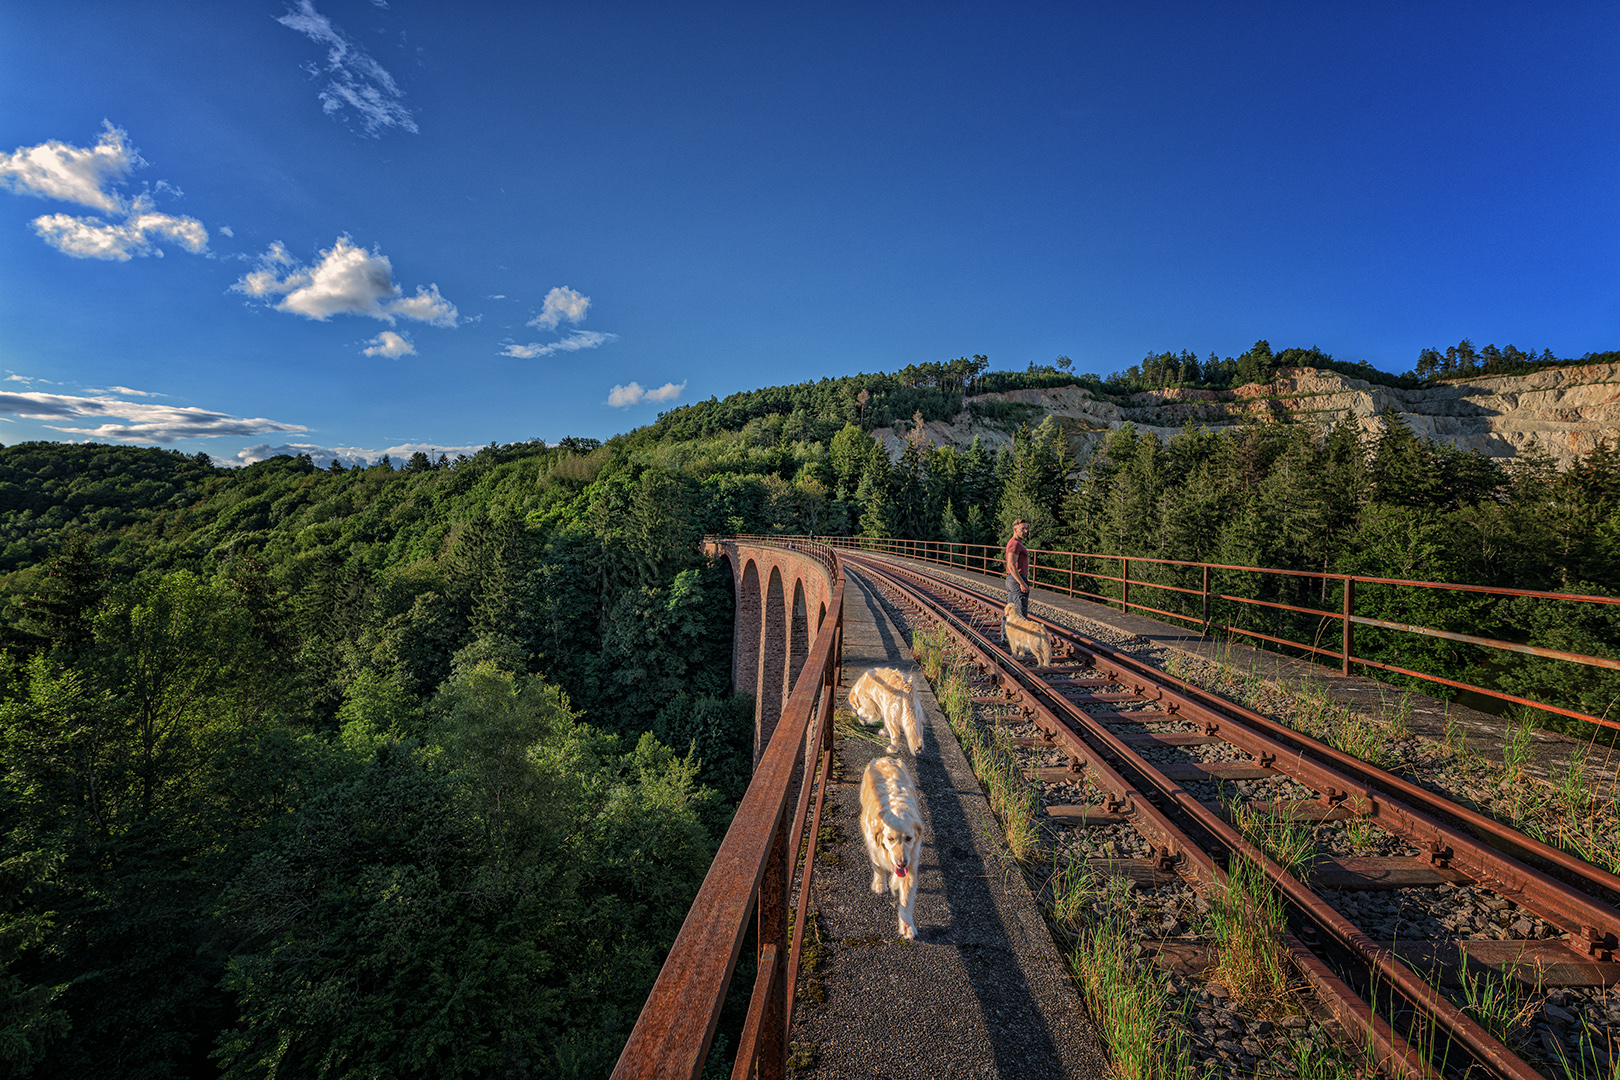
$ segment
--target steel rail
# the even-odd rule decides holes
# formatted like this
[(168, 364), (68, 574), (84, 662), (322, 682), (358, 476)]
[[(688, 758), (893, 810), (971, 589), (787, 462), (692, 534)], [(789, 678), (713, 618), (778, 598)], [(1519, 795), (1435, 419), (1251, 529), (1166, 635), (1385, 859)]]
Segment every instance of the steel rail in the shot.
[[(1071, 720), (1137, 773), (1230, 850), (1257, 863), (1291, 902), (1319, 927), (1361, 958), (1370, 969), (1446, 1030), (1468, 1053), (1498, 1076), (1531, 1080), (1539, 1075), (1467, 1015), (1397, 959), (1393, 952), (1378, 945), (1224, 820), (1078, 706), (1033, 675), (1014, 665), (1013, 677), (1035, 683), (1025, 694), (1043, 721), (1039, 728), (1049, 737), (1070, 730), (1034, 697), (1037, 687), (1061, 707)], [(905, 568), (890, 566), (888, 573), (874, 568), (868, 559), (849, 560), (861, 569), (877, 573), (902, 588), (895, 574), (924, 579), (930, 587), (959, 595), (961, 590)], [(1140, 697), (1167, 705), (1166, 718), (1191, 704), (1159, 687), (1151, 700), (1140, 683), (1133, 688)], [(1184, 841), (1181, 852), (1197, 877), (1203, 877), (1204, 852)], [(911, 591), (949, 622), (943, 607), (922, 598), (920, 588)], [(1095, 754), (1071, 751), (1071, 758), (1089, 765)], [(983, 600), (975, 596), (968, 602), (983, 606)], [(1105, 676), (1118, 674), (1099, 667)]]
[[(1438, 797), (1423, 788), (1252, 711), (1194, 686), (1049, 620), (1038, 620), (1075, 646), (1162, 688), (1159, 697), (1173, 712), (1205, 724), (1207, 734), (1220, 727), (1220, 736), (1264, 763), (1268, 756), (1325, 798), (1354, 796), (1366, 800), (1381, 825), (1429, 850), (1432, 862), (1452, 864), (1576, 936), (1593, 959), (1620, 949), (1620, 910), (1496, 849), (1444, 822), (1449, 815), (1506, 845), (1525, 851), (1575, 876), (1593, 889), (1620, 895), (1620, 878), (1467, 808)], [(977, 604), (992, 603), (973, 590), (948, 582), (938, 586), (972, 597)]]

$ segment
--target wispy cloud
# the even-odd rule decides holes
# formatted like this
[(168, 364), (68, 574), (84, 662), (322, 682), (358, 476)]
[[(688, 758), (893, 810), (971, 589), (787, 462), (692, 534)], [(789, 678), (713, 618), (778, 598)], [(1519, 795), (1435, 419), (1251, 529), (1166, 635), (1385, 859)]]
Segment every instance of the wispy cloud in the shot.
[(550, 290), (544, 299), (541, 313), (531, 320), (526, 325), (548, 330), (555, 330), (563, 320), (575, 325), (583, 321), (590, 304), (589, 298), (566, 286), (559, 286)]
[(440, 295), (437, 285), (418, 286), (414, 296), (406, 296), (394, 282), (390, 260), (375, 249), (369, 252), (353, 244), (347, 237), (340, 237), (331, 249), (322, 251), (320, 260), (311, 268), (298, 263), (278, 241), (260, 259), (260, 268), (244, 276), (232, 286), (233, 290), (269, 303), (272, 297), (280, 300), (270, 305), (275, 309), (323, 321), (335, 314), (351, 314), (372, 317), (393, 324), (400, 317), (444, 327), (455, 327), (460, 314), (454, 304)]
[(551, 344), (531, 343), (527, 345), (507, 344), (502, 351), (502, 355), (518, 358), (530, 358), (599, 347), (603, 344), (617, 339), (618, 335), (603, 332), (576, 330), (571, 332), (569, 336)]
[(317, 12), (311, 0), (299, 0), (296, 6), (276, 21), (328, 48), (324, 67), (312, 64), (305, 69), (315, 76), (325, 75), (328, 80), (318, 95), (324, 111), (335, 116), (351, 109), (367, 136), (375, 138), (385, 129), (395, 126), (415, 134), (419, 130), (410, 110), (403, 105), (404, 94), (391, 75), (356, 42), (334, 27), (327, 17)]
[[(208, 235), (200, 220), (158, 212), (149, 192), (127, 197), (115, 190), (136, 167), (146, 164), (123, 131), (105, 120), (103, 133), (94, 147), (82, 148), (54, 140), (0, 156), (0, 185), (16, 193), (74, 203), (117, 216), (115, 220), (59, 213), (44, 215), (31, 222), (34, 231), (48, 244), (73, 257), (125, 262), (136, 256), (163, 255), (157, 241), (167, 241), (198, 255), (207, 251)], [(160, 179), (151, 191), (179, 195), (176, 188)]]
[(627, 385), (615, 385), (611, 389), (606, 402), (611, 406), (625, 408), (644, 402), (667, 402), (678, 398), (688, 384), (684, 381), (680, 384), (667, 383), (654, 389), (645, 389), (634, 381)]
[[(185, 438), (258, 435), (270, 433), (295, 433), (307, 430), (304, 426), (260, 418), (242, 418), (205, 409), (126, 401), (104, 396), (74, 396), (34, 392), (16, 393), (0, 392), (0, 413), (60, 423), (46, 423), (45, 427), (85, 438), (138, 442), (166, 443)], [(73, 422), (105, 418), (124, 422), (106, 422), (92, 427), (68, 426)]]
[(151, 392), (114, 385), (103, 389), (90, 389), (86, 392), (93, 394), (110, 393), (124, 396), (147, 397), (164, 397), (168, 395), (157, 392)]
[(384, 331), (368, 342), (369, 346), (362, 351), (366, 356), (384, 356), (390, 358), (396, 358), (406, 355), (414, 355), (417, 351), (413, 343), (407, 338), (393, 331)]

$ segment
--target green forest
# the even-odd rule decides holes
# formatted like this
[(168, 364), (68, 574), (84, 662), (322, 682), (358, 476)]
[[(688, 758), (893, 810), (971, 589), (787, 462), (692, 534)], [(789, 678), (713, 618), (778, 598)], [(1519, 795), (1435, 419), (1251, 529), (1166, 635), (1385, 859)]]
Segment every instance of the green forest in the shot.
[[(732, 589), (698, 546), (705, 532), (853, 534), (996, 543), (1014, 516), (1033, 522), (1035, 546), (1612, 594), (1620, 564), (1620, 455), (1606, 448), (1563, 474), (1534, 459), (1511, 465), (1420, 441), (1397, 422), (1380, 438), (1278, 423), (1186, 430), (1166, 441), (1125, 427), (1079, 455), (1059, 428), (1020, 409), (971, 403), (1014, 436), (1001, 450), (929, 446), (915, 420), (952, 415), (982, 390), (1084, 383), (1065, 360), (1023, 372), (991, 372), (984, 356), (700, 401), (614, 439), (493, 444), (473, 455), (351, 469), (291, 456), (232, 470), (168, 450), (33, 442), (0, 449), (0, 1061), (8, 1075), (167, 1077), (604, 1076), (612, 1065), (749, 778), (753, 703), (730, 696)], [(1513, 602), (1422, 610), (1372, 592), (1365, 603), (1404, 621), (1462, 625), (1616, 657), (1614, 616)], [(1503, 667), (1439, 642), (1432, 655), (1406, 656), (1607, 712), (1620, 686), (1599, 677), (1571, 685), (1545, 664)], [(869, 431), (893, 423), (913, 433), (896, 461), (881, 451)]]

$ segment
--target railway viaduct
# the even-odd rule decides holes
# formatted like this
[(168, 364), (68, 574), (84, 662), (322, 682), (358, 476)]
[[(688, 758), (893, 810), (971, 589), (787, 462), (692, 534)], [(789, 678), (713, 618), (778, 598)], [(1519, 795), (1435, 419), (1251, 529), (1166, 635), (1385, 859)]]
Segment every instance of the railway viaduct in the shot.
[[(924, 802), (926, 846), (918, 865), (917, 939), (896, 940), (892, 902), (866, 890), (870, 873), (856, 823), (858, 776), (877, 748), (858, 737), (841, 739), (834, 762), (833, 717), (844, 667), (913, 666), (906, 623), (939, 604), (899, 587), (896, 571), (931, 569), (910, 550), (840, 555), (827, 545), (785, 536), (707, 539), (704, 551), (725, 567), (735, 593), (733, 687), (755, 697), (755, 775), (612, 1075), (695, 1078), (711, 1070), (710, 1049), (723, 1045), (735, 1079), (844, 1076), (1100, 1077), (1103, 1055), (1023, 875), (1008, 869), (987, 799), (931, 693), (923, 689), (928, 735), (912, 765)], [(1464, 883), (1513, 898), (1524, 913), (1511, 940), (1469, 941), (1454, 968), (1481, 960), (1506, 974), (1534, 966), (1536, 992), (1557, 971), (1558, 1001), (1595, 1001), (1612, 985), (1620, 1018), (1620, 911), (1605, 898), (1620, 894), (1620, 880), (1490, 820), (1322, 746), (1294, 753), (1302, 740), (1233, 705), (1222, 715), (1167, 684), (1104, 645), (1073, 638), (1092, 657), (1069, 669), (1007, 667), (992, 684), (981, 677), (998, 664), (990, 609), (970, 618), (958, 635), (983, 661), (972, 702), (1017, 701), (1036, 730), (1011, 740), (1032, 750), (1068, 746), (1069, 768), (1027, 768), (1031, 777), (1079, 772), (1116, 797), (1103, 806), (1045, 807), (1088, 826), (1129, 818), (1158, 854), (1137, 867), (1140, 887), (1179, 876), (1207, 893), (1224, 879), (1212, 856), (1160, 815), (1154, 797), (1113, 771), (1075, 734), (1078, 726), (1121, 761), (1135, 757), (1130, 744), (1189, 748), (1230, 741), (1238, 757), (1191, 758), (1146, 781), (1169, 795), (1217, 842), (1260, 863), (1338, 949), (1335, 963), (1362, 963), (1447, 1028), (1446, 1040), (1499, 1080), (1533, 1080), (1554, 1075), (1508, 1049), (1394, 958), (1399, 930), (1366, 935), (1356, 924), (1307, 891), (1178, 785), (1218, 777), (1304, 784), (1318, 799), (1248, 804), (1284, 808), (1291, 821), (1370, 817), (1424, 855), (1330, 857), (1316, 870), (1352, 893)], [(1428, 1075), (1423, 1043), (1410, 1042), (1290, 935), (1286, 942), (1334, 1026), (1371, 1040), (1365, 1050), (1392, 1074)], [(1039, 589), (1042, 604), (1196, 656), (1211, 646), (1203, 635), (1077, 599)], [(1266, 678), (1309, 677), (1350, 703), (1371, 681), (1256, 652)], [(747, 1021), (716, 1044), (722, 1004), (745, 947), (757, 961)], [(1561, 1035), (1541, 1034), (1546, 1064), (1570, 1053), (1595, 1067), (1611, 1055), (1566, 1023)], [(1252, 1066), (1271, 1051), (1227, 1033), (1200, 1034), (1235, 1065)], [(1128, 720), (1114, 712), (1085, 713), (1080, 703), (1117, 707), (1129, 699), (1135, 724), (1166, 729), (1117, 737), (1108, 727)], [(1595, 885), (1559, 881), (1497, 849), (1519, 849)], [(978, 577), (979, 605), (995, 608), (999, 582)], [(827, 971), (801, 963), (808, 927)], [(1130, 570), (1121, 566), (1120, 606), (1156, 611), (1129, 603)], [(1461, 820), (1478, 838), (1426, 816), (1425, 810)], [(1412, 948), (1459, 949), (1441, 934)], [(1144, 758), (1129, 766), (1146, 779), (1155, 769)], [(826, 993), (796, 994), (806, 977)], [(1613, 601), (1548, 594), (1549, 601)], [(1417, 713), (1443, 704), (1417, 696)], [(1358, 791), (1356, 807), (1332, 802)], [(1394, 626), (1355, 614), (1358, 625)], [(1353, 621), (1347, 580), (1343, 616)], [(1202, 716), (1203, 733), (1181, 731)], [(1501, 739), (1501, 723), (1480, 726)]]
[(723, 566), (732, 585), (736, 599), (732, 680), (734, 690), (756, 699), (754, 761), (757, 766), (807, 658), (813, 638), (826, 621), (835, 583), (824, 558), (797, 547), (740, 543), (734, 540), (711, 540), (705, 542), (705, 553)]

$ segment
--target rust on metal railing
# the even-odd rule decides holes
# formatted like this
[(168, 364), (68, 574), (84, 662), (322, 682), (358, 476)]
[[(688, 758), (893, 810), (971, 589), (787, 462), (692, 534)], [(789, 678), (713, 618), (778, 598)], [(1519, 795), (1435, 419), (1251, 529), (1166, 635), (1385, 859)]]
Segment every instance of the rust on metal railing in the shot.
[[(694, 1080), (702, 1073), (729, 984), (747, 933), (750, 914), (758, 914), (759, 967), (732, 1077), (777, 1080), (784, 1075), (792, 992), (804, 919), (804, 900), (814, 867), (815, 844), (800, 845), (811, 787), (817, 787), (813, 824), (819, 822), (830, 766), (832, 702), (840, 671), (844, 578), (837, 556), (828, 549), (772, 537), (760, 541), (793, 548), (813, 557), (828, 573), (831, 585), (827, 619), (819, 627), (769, 743), (611, 1076), (619, 1080), (646, 1078)], [(801, 897), (790, 948), (786, 936), (791, 887), (800, 879)], [(788, 814), (795, 778), (802, 780), (791, 821)]]
[[(1046, 585), (1069, 595), (1201, 626), (1203, 633), (1215, 630), (1302, 651), (1338, 663), (1342, 675), (1350, 675), (1354, 666), (1404, 675), (1617, 730), (1620, 721), (1354, 654), (1356, 625), (1608, 670), (1620, 670), (1620, 660), (1359, 615), (1354, 613), (1357, 585), (1439, 590), (1487, 596), (1525, 598), (1603, 606), (1620, 605), (1620, 597), (1310, 571), (1031, 548), (1031, 582)], [(834, 546), (901, 554), (927, 562), (997, 572), (1001, 550), (998, 546), (934, 541), (898, 541), (869, 538), (828, 537), (823, 541)], [(1324, 647), (1318, 642), (1303, 642), (1227, 622), (1212, 623), (1212, 603), (1219, 601), (1254, 608), (1290, 612), (1340, 624), (1338, 650)], [(1341, 594), (1337, 609), (1313, 608), (1211, 590), (1211, 571), (1312, 579), (1322, 582), (1324, 605), (1334, 584)], [(1201, 595), (1202, 618), (1166, 610), (1132, 599), (1132, 586), (1191, 596)], [(1201, 570), (1202, 589), (1146, 580), (1131, 574), (1132, 563)], [(1077, 579), (1118, 584), (1118, 595), (1110, 596), (1078, 588)], [(1090, 572), (1077, 568), (1078, 559), (1118, 564), (1112, 575), (1099, 566)], [(1049, 577), (1067, 578), (1053, 585)]]

